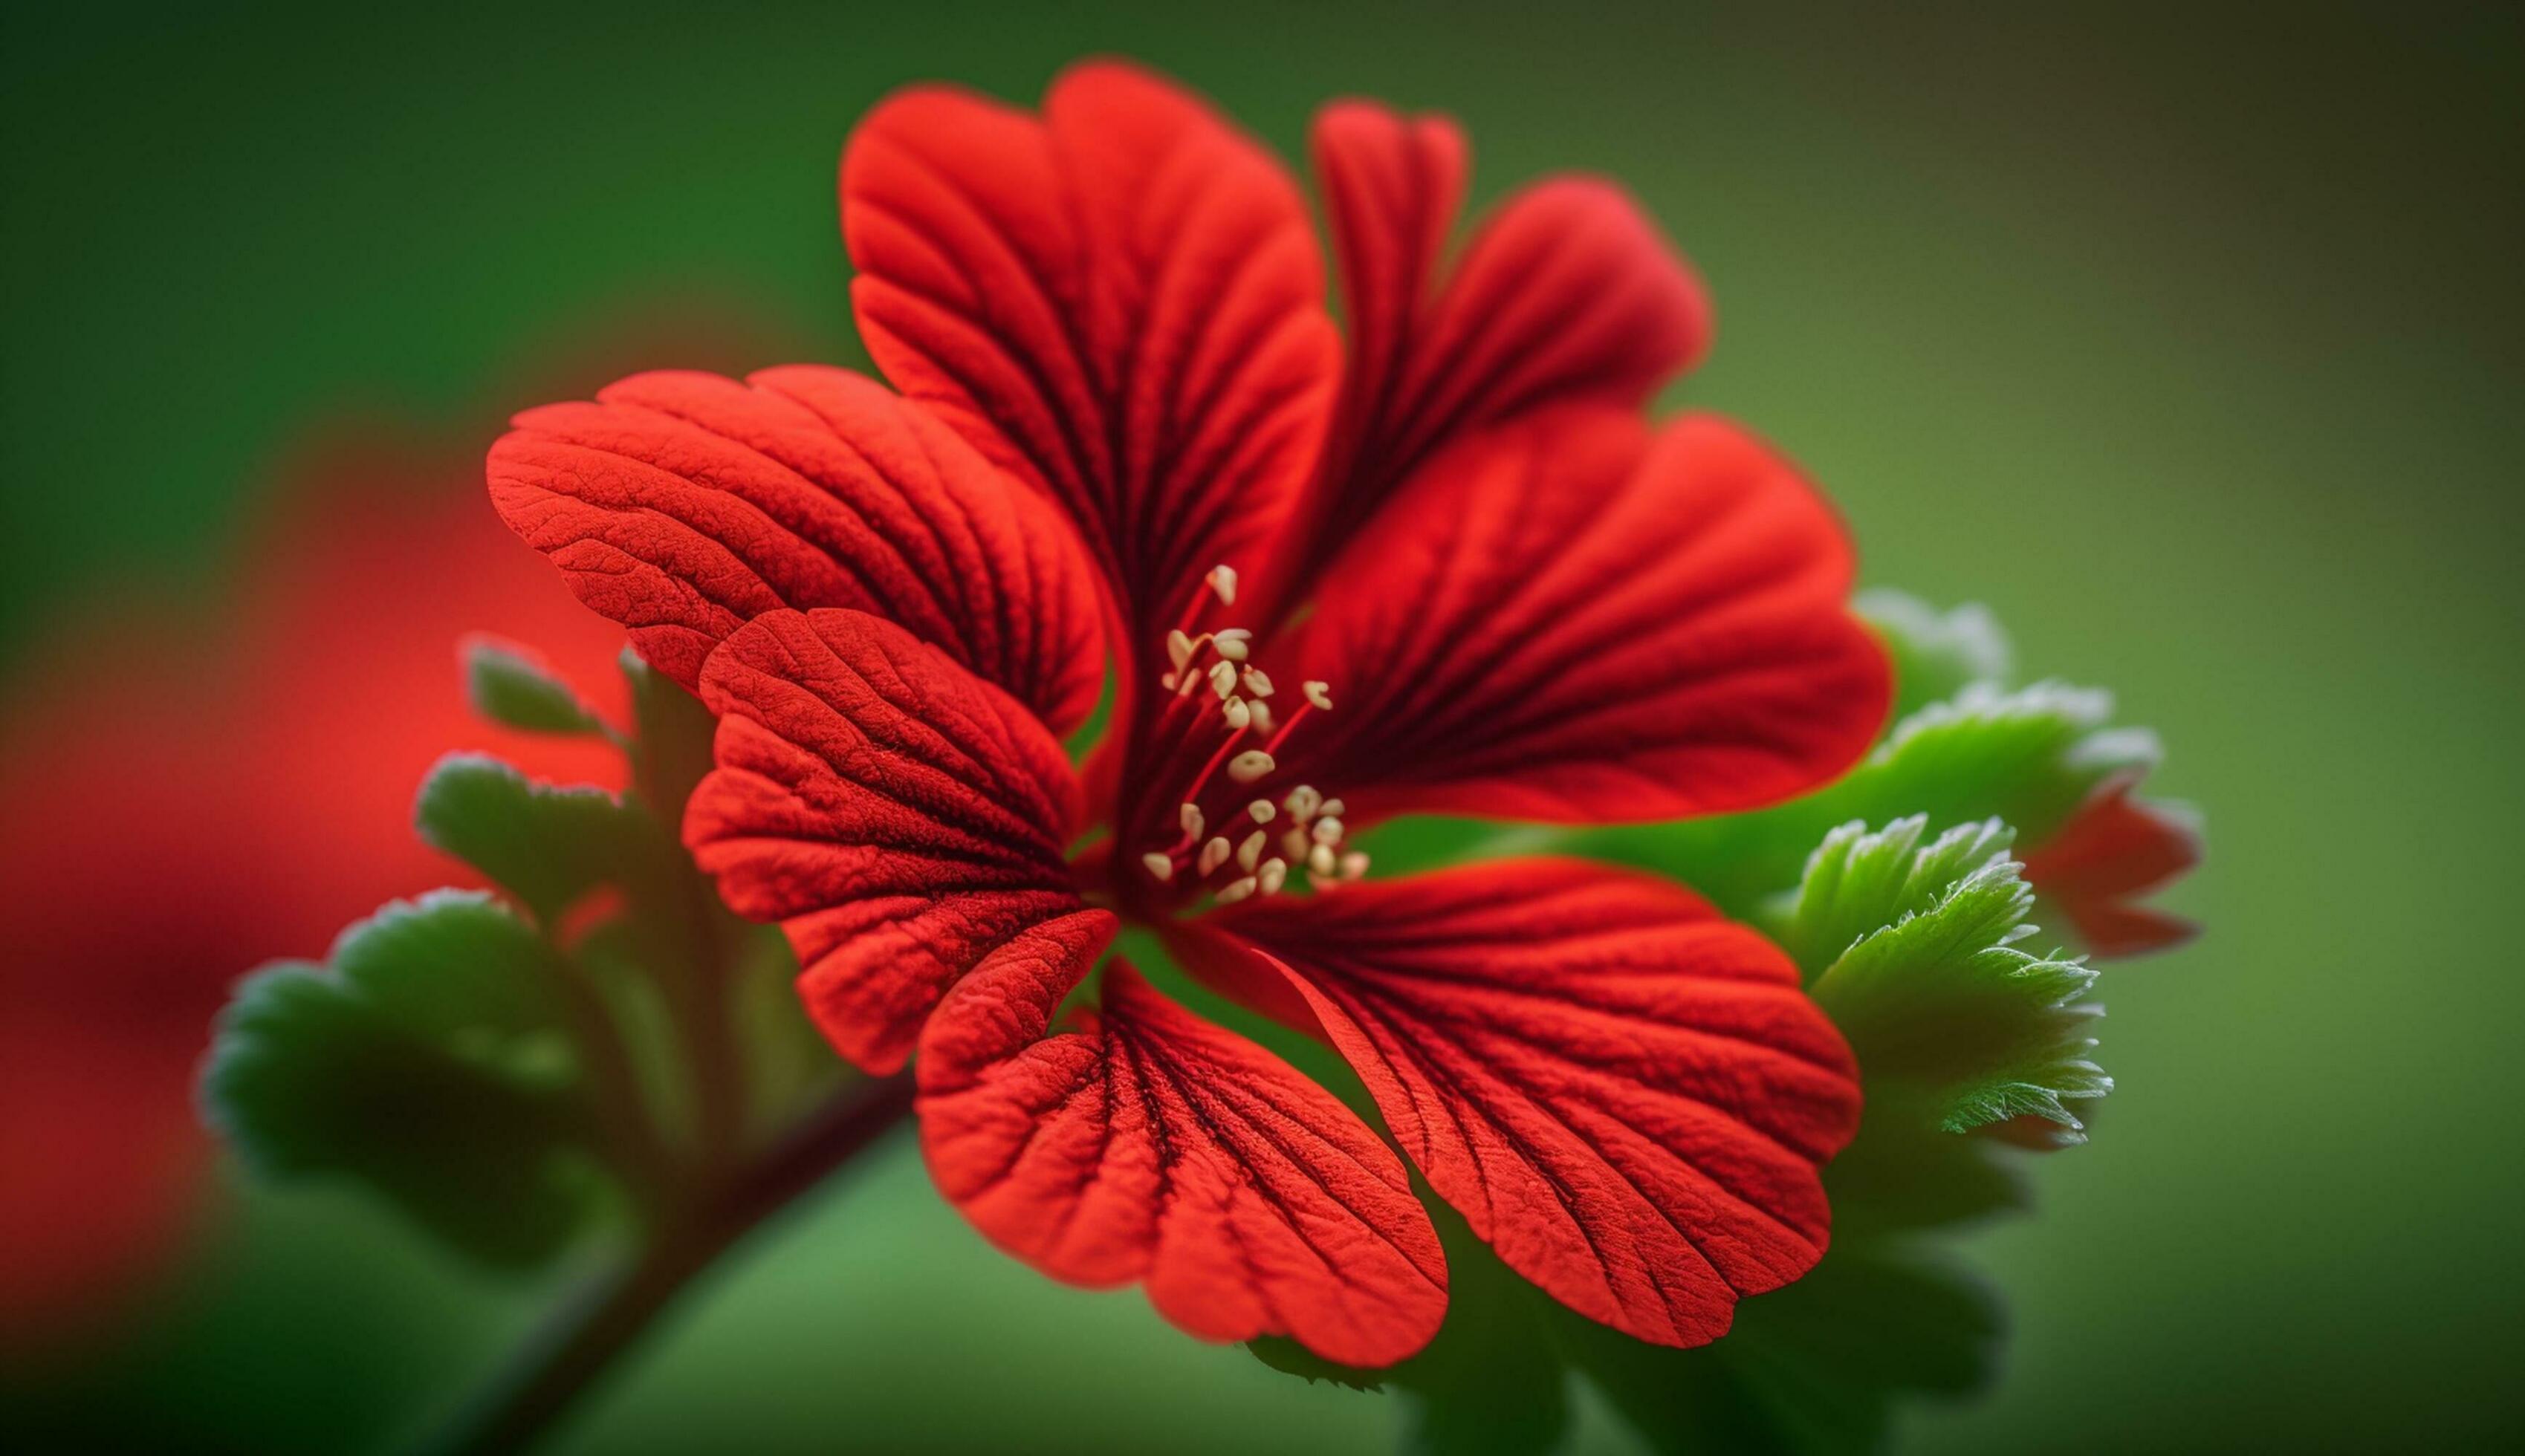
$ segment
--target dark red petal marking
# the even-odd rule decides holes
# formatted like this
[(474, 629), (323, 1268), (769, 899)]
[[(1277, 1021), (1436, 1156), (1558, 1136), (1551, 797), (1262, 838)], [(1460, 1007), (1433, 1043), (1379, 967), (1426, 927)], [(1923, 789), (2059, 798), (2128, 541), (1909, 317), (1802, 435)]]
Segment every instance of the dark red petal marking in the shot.
[(1404, 1150), (1504, 1261), (1573, 1309), (1642, 1339), (1672, 1345), (1704, 1344), (1726, 1332), (1736, 1298), (1791, 1283), (1817, 1262), (1828, 1240), (1829, 1215), (1817, 1169), (1856, 1132), (1860, 1094), (1851, 1054), (1777, 947), (1669, 883), (1573, 860), (1502, 861), (1399, 881), (1363, 883), (1303, 899), (1246, 902), (1180, 934), (1195, 962), (1233, 993), (1250, 945), (1281, 964), (1313, 1012), (1314, 1027), (1360, 1073)]
[(993, 1241), (1054, 1277), (1094, 1287), (1143, 1281), (1157, 1310), (1189, 1334), (1222, 1341), (1284, 1334), (1336, 1362), (1387, 1365), (1424, 1346), (1444, 1318), (1446, 1272), (1439, 1241), (1399, 1159), (1344, 1105), (1266, 1050), (1173, 1004), (1118, 960), (1105, 973), (1101, 1013), (1080, 1013), (1077, 1030), (1045, 1038), (1056, 1007), (1084, 975), (1103, 935), (1056, 922), (995, 953), (948, 996), (921, 1042), (919, 1114), (926, 1155), (939, 1188)]
[(1021, 704), (896, 625), (854, 610), (770, 611), (739, 629), (712, 655), (700, 681), (704, 702), (720, 716), (714, 770), (694, 792), (683, 826), (686, 842), (738, 914), (782, 925), (801, 962), (800, 992), (813, 1018), (846, 1058), (874, 1073), (901, 1067), (926, 1015), (951, 984), (1015, 936), (1082, 907), (1063, 853), (1078, 817), (1078, 787), (1058, 742)]
[(1312, 145), (1350, 321), (1350, 350), (1335, 422), (1313, 508), (1317, 565), (1365, 520), (1416, 465), (1453, 439), (1547, 404), (1581, 399), (1631, 408), (1702, 356), (1712, 331), (1707, 295), (1695, 273), (1624, 191), (1607, 180), (1573, 176), (1551, 177), (1511, 195), (1477, 229), (1451, 272), (1441, 277), (1440, 256), (1464, 191), (1467, 158), (1462, 135), (1445, 118), (1406, 118), (1369, 102), (1340, 102), (1326, 108), (1313, 128)]
[(1784, 799), (1835, 777), (1871, 745), (1890, 705), (1890, 673), (1878, 644), (1846, 609), (1853, 556), (1834, 512), (1789, 464), (1731, 422), (1691, 415), (1654, 432), (1626, 412), (1579, 406), (1546, 413), (1466, 441), (1430, 465), (1333, 564), (1310, 619), (1280, 655), (1287, 677), (1328, 681), (1337, 708), (1295, 738), (1283, 769), (1343, 797), (1357, 819), (1411, 808), (1561, 821), (1637, 821), (1743, 809)]
[(1022, 700), (1059, 728), (1072, 727), (1094, 708), (1103, 665), (1096, 576), (1059, 515), (935, 418), (866, 377), (816, 365), (759, 371), (744, 383), (698, 371), (636, 374), (602, 391), (595, 402), (553, 405), (524, 413), (489, 456), (494, 506), (518, 534), (549, 556), (586, 605), (629, 627), (643, 656), (690, 688), (712, 647), (745, 621), (772, 608), (856, 607), (895, 620)]
[(2061, 907), (2090, 951), (2101, 957), (2130, 956), (2171, 947), (2192, 939), (2200, 929), (2194, 922), (2133, 901), (2169, 883), (2201, 862), (2202, 845), (2198, 824), (2191, 816), (2168, 806), (2132, 798), (2140, 776), (2120, 775), (2099, 788), (2053, 838), (2025, 857), (2024, 878), (2048, 900)]
[(844, 235), (859, 275), (852, 290), (862, 336), (886, 375), (909, 395), (929, 403), (990, 455), (1067, 504), (1116, 575), (1134, 628), (1170, 623), (1210, 565), (1246, 558), (1277, 526), (1316, 453), (1339, 366), (1314, 240), (1298, 188), (1275, 159), (1189, 94), (1130, 66), (1098, 62), (1068, 71), (1049, 90), (1042, 119), (960, 90), (926, 85), (897, 94), (854, 131), (840, 174)]

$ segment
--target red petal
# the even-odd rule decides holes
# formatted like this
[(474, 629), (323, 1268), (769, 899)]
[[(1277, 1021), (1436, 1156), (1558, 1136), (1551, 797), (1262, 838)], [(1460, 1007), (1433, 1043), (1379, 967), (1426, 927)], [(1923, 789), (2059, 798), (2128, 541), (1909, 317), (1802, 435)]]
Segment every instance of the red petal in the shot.
[(2194, 922), (2130, 901), (2159, 889), (2198, 864), (2203, 854), (2199, 826), (2192, 816), (2171, 806), (2132, 798), (2138, 775), (2119, 775), (2099, 788), (2053, 839), (2025, 857), (2025, 878), (2047, 899), (2062, 907), (2090, 951), (2104, 958), (2135, 955), (2178, 946), (2199, 933)]
[(1550, 403), (1582, 398), (1631, 408), (1705, 353), (1711, 330), (1708, 298), (1693, 271), (1624, 191), (1606, 180), (1572, 176), (1551, 177), (1510, 197), (1478, 229), (1449, 276), (1440, 277), (1440, 254), (1463, 193), (1467, 163), (1462, 135), (1444, 118), (1407, 119), (1372, 103), (1341, 102), (1325, 109), (1314, 125), (1313, 146), (1351, 324), (1350, 354), (1316, 510), (1316, 546), (1329, 556), (1420, 462), (1452, 439)]
[(715, 747), (718, 767), (699, 785), (687, 808), (684, 838), (732, 909), (755, 920), (781, 922), (801, 961), (800, 988), (811, 1015), (841, 1053), (872, 1073), (899, 1069), (915, 1043), (922, 1020), (951, 984), (1015, 936), (1082, 907), (1062, 853), (1078, 816), (1076, 782), (1057, 741), (1020, 704), (896, 625), (854, 610), (770, 611), (739, 629), (712, 655), (700, 681), (703, 699), (721, 718)]
[(1079, 1013), (1077, 1030), (1043, 1040), (1056, 1006), (1083, 977), (1094, 952), (1087, 935), (1057, 924), (989, 959), (948, 997), (921, 1043), (919, 1112), (927, 1159), (941, 1189), (993, 1241), (1050, 1275), (1092, 1287), (1143, 1281), (1158, 1311), (1196, 1336), (1224, 1341), (1287, 1334), (1325, 1358), (1364, 1367), (1388, 1364), (1417, 1351), (1435, 1333), (1444, 1315), (1446, 1273), (1441, 1246), (1398, 1158), (1348, 1108), (1269, 1052), (1165, 999), (1119, 960), (1105, 974), (1101, 1013)]
[(1551, 820), (1636, 821), (1742, 809), (1779, 801), (1833, 778), (1867, 750), (1888, 712), (1892, 682), (1881, 649), (1845, 607), (1854, 562), (1840, 524), (1825, 502), (1783, 461), (1731, 422), (1692, 415), (1654, 433), (1626, 412), (1572, 407), (1470, 439), (1435, 462), (1338, 558), (1288, 655), (1300, 665), (1286, 676), (1328, 681), (1336, 710), (1298, 728), (1282, 760), (1292, 774), (1344, 797), (1358, 817), (1408, 808)]
[(1703, 1344), (1726, 1332), (1736, 1297), (1785, 1286), (1815, 1264), (1828, 1241), (1829, 1216), (1817, 1170), (1856, 1131), (1860, 1097), (1851, 1054), (1777, 947), (1668, 883), (1573, 860), (1532, 859), (1490, 863), (1400, 881), (1367, 883), (1299, 900), (1257, 901), (1214, 915), (1186, 945), (1196, 963), (1236, 977), (1237, 937), (1278, 962), (1311, 1004), (1317, 1030), (1358, 1071), (1406, 1152), (1504, 1261), (1573, 1309), (1640, 1338), (1669, 1345)]
[(550, 556), (587, 606), (630, 627), (644, 656), (690, 688), (712, 647), (750, 617), (779, 607), (854, 607), (895, 620), (1066, 728), (1093, 710), (1103, 667), (1096, 576), (1055, 510), (990, 464), (945, 425), (871, 380), (836, 368), (795, 366), (757, 372), (745, 384), (703, 372), (638, 374), (603, 390), (596, 401), (529, 410), (490, 452), (489, 476), (495, 506), (517, 534)]
[(843, 232), (859, 275), (852, 290), (863, 339), (888, 377), (912, 396), (930, 403), (987, 452), (1068, 505), (1115, 573), (1134, 622), (1169, 621), (1211, 564), (1244, 559), (1273, 529), (1315, 456), (1337, 373), (1337, 345), (1323, 306), (1320, 263), (1300, 194), (1278, 162), (1190, 95), (1141, 70), (1105, 62), (1070, 70), (1048, 92), (1043, 120), (950, 87), (916, 87), (881, 105), (854, 133), (841, 170)]

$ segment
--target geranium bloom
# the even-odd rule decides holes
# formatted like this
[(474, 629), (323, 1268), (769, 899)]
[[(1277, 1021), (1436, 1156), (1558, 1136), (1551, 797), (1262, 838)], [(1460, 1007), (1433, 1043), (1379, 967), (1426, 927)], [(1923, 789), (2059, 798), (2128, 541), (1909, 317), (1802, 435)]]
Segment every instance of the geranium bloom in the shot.
[[(1743, 810), (1814, 788), (1865, 752), (1889, 709), (1887, 662), (1846, 607), (1853, 557), (1831, 509), (1772, 450), (1718, 417), (1646, 423), (1640, 404), (1704, 350), (1708, 315), (1694, 276), (1619, 190), (1555, 178), (1511, 196), (1448, 259), (1467, 160), (1452, 124), (1346, 102), (1321, 115), (1312, 141), (1350, 327), (1336, 332), (1305, 202), (1279, 163), (1193, 97), (1134, 68), (1096, 63), (1062, 76), (1039, 117), (944, 87), (903, 92), (865, 121), (844, 156), (840, 196), (860, 330), (892, 388), (835, 368), (649, 375), (520, 416), (489, 461), (494, 503), (644, 654), (720, 714), (717, 768), (689, 805), (685, 838), (737, 911), (787, 928), (810, 1012), (846, 1058), (881, 1074), (918, 1054), (919, 1125), (938, 1185), (995, 1241), (1063, 1280), (1142, 1284), (1168, 1319), (1212, 1339), (1287, 1333), (1331, 1359), (1382, 1365), (1421, 1347), (1444, 1314), (1445, 1260), (1400, 1157), (1345, 1105), (1262, 1047), (1173, 1002), (1119, 958), (1063, 1021), (1123, 920), (1150, 926), (1211, 985), (1331, 1044), (1355, 1066), (1403, 1153), (1509, 1264), (1572, 1308), (1646, 1340), (1693, 1345), (1724, 1333), (1736, 1298), (1794, 1281), (1821, 1256), (1830, 1224), (1817, 1170), (1853, 1134), (1859, 1099), (1852, 1058), (1781, 951), (1674, 885), (1571, 859), (1514, 859), (1383, 882), (1349, 840), (1359, 825), (1426, 810), (1580, 824)], [(1110, 662), (1114, 711), (1083, 775), (1061, 746), (1097, 705)]]

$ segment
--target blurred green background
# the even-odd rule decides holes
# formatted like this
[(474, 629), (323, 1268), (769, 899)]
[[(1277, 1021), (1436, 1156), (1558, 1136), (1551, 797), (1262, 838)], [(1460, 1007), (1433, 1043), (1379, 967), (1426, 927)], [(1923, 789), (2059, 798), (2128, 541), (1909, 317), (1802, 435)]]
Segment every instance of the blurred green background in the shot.
[[(239, 526), (295, 440), (352, 412), (486, 443), (518, 399), (520, 366), (627, 320), (694, 314), (743, 320), (767, 357), (648, 363), (854, 362), (831, 173), (851, 120), (894, 84), (940, 75), (1025, 100), (1069, 57), (1122, 51), (1175, 72), (1293, 156), (1313, 104), (1347, 91), (1456, 113), (1475, 138), (1481, 197), (1550, 168), (1609, 170), (1633, 186), (1707, 272), (1721, 310), (1719, 348), (1676, 397), (1746, 417), (1808, 464), (1854, 518), (1871, 580), (1996, 608), (2032, 671), (2108, 686), (2172, 751), (2155, 787), (2209, 809), (2211, 863), (2171, 901), (2212, 927), (2196, 947), (2107, 972), (2104, 1063), (2119, 1080), (2092, 1145), (2042, 1164), (2041, 1214), (1972, 1239), (2014, 1310), (2005, 1383), (1977, 1405), (1915, 1411), (1902, 1429), (1916, 1450), (2449, 1448), (2515, 1439), (2525, 1337), (2525, 1164), (2513, 1127), (2525, 992), (2515, 947), (2525, 423), (2525, 77), (2516, 7), (1764, 7), (858, 5), (732, 10), (701, 20), (622, 4), (262, 13), (11, 10), (0, 43), (0, 658), (17, 661), (64, 606), (142, 578), (221, 592)], [(758, 1242), (572, 1429), (572, 1450), (1386, 1450), (1388, 1403), (1293, 1381), (1163, 1329), (1137, 1295), (1065, 1291), (988, 1250), (936, 1197), (904, 1143)], [(255, 1194), (224, 1196), (191, 1265), (103, 1352), (9, 1376), (0, 1420), (231, 1447), (330, 1449), (410, 1427), (478, 1375), (535, 1304), (449, 1263), (350, 1194)], [(1620, 1450), (1610, 1418), (1591, 1411), (1578, 1443)]]

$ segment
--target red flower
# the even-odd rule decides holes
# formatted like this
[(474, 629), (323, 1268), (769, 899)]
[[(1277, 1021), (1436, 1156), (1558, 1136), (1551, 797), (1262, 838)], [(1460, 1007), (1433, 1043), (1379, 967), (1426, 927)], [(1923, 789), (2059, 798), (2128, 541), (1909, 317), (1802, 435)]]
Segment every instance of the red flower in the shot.
[(2181, 805), (2132, 798), (2144, 774), (2135, 772), (2116, 776), (2099, 787), (2059, 830), (2024, 857), (2026, 881), (2064, 911), (2084, 944), (2099, 957), (2131, 956), (2173, 947), (2193, 939), (2200, 927), (2183, 918), (2137, 901), (2196, 867), (2203, 852), (2198, 817)]
[[(1093, 1286), (1141, 1281), (1168, 1319), (1212, 1339), (1286, 1333), (1332, 1359), (1381, 1365), (1419, 1348), (1444, 1313), (1442, 1252), (1400, 1159), (1342, 1104), (1258, 1045), (1176, 1005), (1116, 959), (1090, 1008), (1055, 1025), (1124, 918), (1154, 927), (1206, 981), (1336, 1047), (1358, 1070), (1405, 1154), (1507, 1262), (1571, 1307), (1647, 1340), (1691, 1345), (1723, 1334), (1736, 1298), (1796, 1280), (1821, 1255), (1829, 1220), (1816, 1170), (1853, 1133), (1859, 1097), (1849, 1053), (1777, 949), (1675, 886), (1580, 862), (1535, 858), (1370, 884), (1350, 828), (1398, 813), (1440, 811), (1571, 822), (1656, 819), (1762, 805), (1826, 782), (1866, 751), (1889, 707), (1888, 666), (1845, 606), (1852, 555), (1830, 508), (1770, 449), (1718, 417), (1645, 424), (1638, 405), (1703, 350), (1708, 314), (1688, 269), (1616, 188), (1564, 178), (1513, 195), (1445, 262), (1467, 164), (1453, 125), (1352, 102), (1325, 111), (1313, 140), (1352, 328), (1341, 346), (1301, 194), (1272, 157), (1187, 94), (1136, 69), (1097, 63), (1059, 79), (1040, 118), (949, 88), (915, 88), (880, 106), (850, 141), (840, 184), (860, 329), (895, 389), (832, 368), (635, 376), (583, 403), (528, 412), (491, 453), (491, 493), (505, 519), (721, 717), (717, 769), (690, 804), (685, 837), (739, 912), (787, 927), (810, 1010), (844, 1056), (881, 1073), (918, 1052), (922, 1137), (939, 1186), (993, 1239), (1055, 1276)], [(1058, 739), (1091, 715), (1110, 651), (1116, 680), (1111, 725), (1082, 779)]]
[(393, 897), (478, 878), (417, 841), (410, 830), (412, 795), (432, 761), (452, 748), (496, 751), (537, 773), (584, 783), (619, 777), (619, 757), (602, 745), (526, 735), (483, 725), (467, 705), (455, 645), (468, 630), (492, 629), (542, 645), (561, 670), (612, 703), (620, 631), (579, 610), (525, 551), (396, 452), (357, 451), (319, 461), (291, 495), (278, 530), (258, 544), (239, 619), (208, 634), (175, 609), (128, 613), (68, 633), (0, 730), (0, 913), (16, 943), (0, 974), (0, 1350), (57, 1341), (95, 1320), (180, 1243), (208, 1148), (191, 1097), (212, 1016), (231, 980), (273, 954), (321, 955), (339, 926)]

